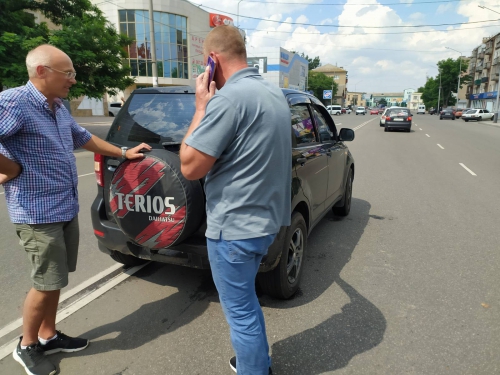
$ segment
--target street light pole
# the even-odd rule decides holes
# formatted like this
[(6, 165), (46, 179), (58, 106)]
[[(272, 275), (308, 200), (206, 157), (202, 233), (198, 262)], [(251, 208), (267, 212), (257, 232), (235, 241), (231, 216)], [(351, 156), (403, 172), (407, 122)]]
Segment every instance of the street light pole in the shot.
[(239, 0), (237, 4), (237, 25), (238, 29), (240, 25), (239, 22), (239, 5), (241, 1), (242, 1), (244, 0)]
[(440, 81), (439, 85), (438, 98), (438, 102), (437, 107), (436, 114), (440, 114), (440, 105), (439, 107), (440, 101), (441, 85), (441, 74), (439, 69), (439, 75)]
[(461, 70), (461, 66), (462, 54), (461, 52), (449, 47), (444, 47), (446, 48), (459, 53), (460, 54), (459, 59), (459, 71), (458, 78), (457, 95), (457, 101), (456, 106), (458, 111), (459, 93), (460, 86)]

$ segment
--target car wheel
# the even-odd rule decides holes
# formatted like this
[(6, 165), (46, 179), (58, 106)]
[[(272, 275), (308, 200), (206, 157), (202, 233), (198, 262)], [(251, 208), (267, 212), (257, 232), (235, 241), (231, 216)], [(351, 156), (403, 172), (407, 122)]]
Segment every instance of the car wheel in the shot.
[(384, 132), (388, 132), (389, 130), (387, 126), (384, 127)]
[(470, 121), (468, 119), (464, 119), (465, 123), (466, 122)]
[(148, 262), (148, 260), (143, 259), (135, 257), (135, 256), (124, 254), (117, 251), (111, 251), (110, 256), (111, 258), (117, 262), (129, 267), (138, 266)]
[(280, 299), (288, 299), (292, 297), (298, 289), (303, 270), (304, 257), (307, 246), (307, 229), (305, 221), (302, 215), (298, 211), (292, 214), (291, 224), (287, 229), (279, 263), (273, 270), (266, 272), (257, 274), (257, 280), (262, 291), (269, 296)]
[(108, 112), (109, 117), (114, 117), (114, 114), (112, 112)]
[(455, 120), (455, 117), (453, 117), (452, 120)]
[(442, 116), (441, 118), (440, 116), (440, 120), (443, 120)]
[(381, 122), (379, 123), (380, 127), (383, 127), (384, 126)]
[(352, 169), (349, 169), (345, 189), (343, 200), (343, 206), (333, 207), (332, 210), (335, 215), (342, 216), (346, 216), (349, 214), (351, 206), (352, 194), (352, 183), (353, 179), (352, 176)]

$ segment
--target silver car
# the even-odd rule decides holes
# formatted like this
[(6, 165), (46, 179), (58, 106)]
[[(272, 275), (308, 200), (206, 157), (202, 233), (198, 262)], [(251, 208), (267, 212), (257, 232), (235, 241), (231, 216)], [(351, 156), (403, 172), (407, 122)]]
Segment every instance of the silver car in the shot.
[(466, 123), (470, 120), (474, 120), (478, 121), (483, 120), (492, 120), (494, 116), (494, 113), (492, 113), (485, 109), (472, 109), (467, 111), (467, 112), (462, 114), (462, 118)]

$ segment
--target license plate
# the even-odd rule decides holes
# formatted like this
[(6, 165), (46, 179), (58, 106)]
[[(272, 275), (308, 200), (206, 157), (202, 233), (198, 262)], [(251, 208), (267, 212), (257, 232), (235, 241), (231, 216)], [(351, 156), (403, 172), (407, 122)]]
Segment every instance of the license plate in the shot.
[(404, 121), (404, 119), (400, 118), (395, 118), (394, 121)]

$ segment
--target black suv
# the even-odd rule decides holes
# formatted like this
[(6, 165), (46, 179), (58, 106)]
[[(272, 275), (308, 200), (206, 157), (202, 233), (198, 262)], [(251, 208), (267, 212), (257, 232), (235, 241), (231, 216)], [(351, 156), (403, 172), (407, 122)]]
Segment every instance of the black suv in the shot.
[[(150, 260), (204, 269), (209, 268), (205, 237), (206, 219), (203, 180), (189, 182), (181, 174), (178, 154), (181, 142), (191, 122), (195, 109), (194, 89), (188, 86), (136, 89), (124, 105), (111, 126), (106, 140), (120, 147), (132, 147), (144, 141), (154, 148), (143, 160), (124, 160), (95, 154), (95, 168), (98, 185), (97, 197), (90, 208), (93, 226), (100, 250), (110, 255), (114, 260), (129, 266), (137, 265)], [(292, 211), (291, 225), (281, 229), (261, 264), (257, 280), (263, 292), (276, 298), (288, 299), (296, 292), (301, 277), (309, 233), (331, 208), (336, 215), (345, 216), (350, 212), (354, 165), (353, 157), (344, 142), (354, 140), (354, 130), (342, 128), (338, 134), (333, 120), (324, 106), (316, 97), (299, 91), (283, 89), (283, 94), (289, 103), (291, 116), (282, 121), (290, 121), (292, 136), (292, 189), (291, 193)]]

